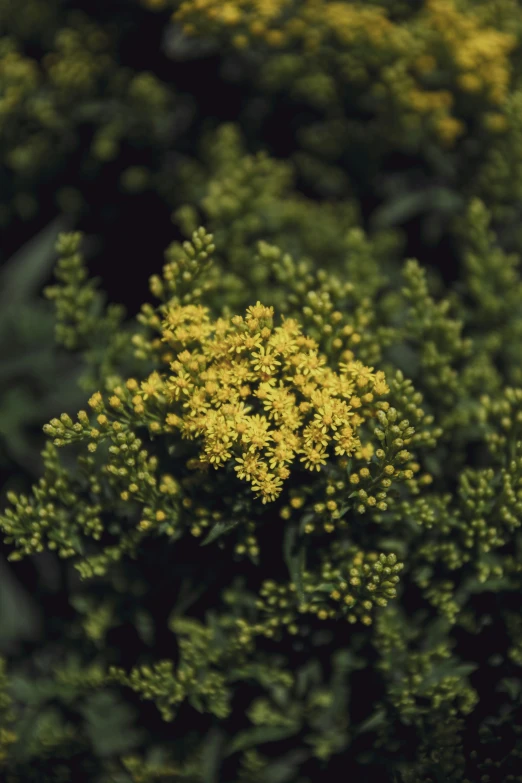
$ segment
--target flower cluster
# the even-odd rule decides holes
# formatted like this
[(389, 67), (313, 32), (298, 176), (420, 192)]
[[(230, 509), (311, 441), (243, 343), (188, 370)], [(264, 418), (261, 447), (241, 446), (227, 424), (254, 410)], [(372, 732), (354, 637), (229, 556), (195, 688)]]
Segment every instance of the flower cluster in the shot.
[[(209, 713), (224, 734), (237, 718), (236, 698), (243, 699), (242, 723), (216, 755), (216, 769), (224, 769), (231, 756), (239, 780), (250, 783), (254, 768), (272, 775), (273, 763), (262, 754), (263, 744), (291, 737), (307, 752), (313, 781), (320, 763), (353, 750), (346, 727), (375, 732), (378, 758), (392, 758), (405, 726), (415, 739), (415, 768), (431, 775), (435, 746), (447, 780), (464, 781), (462, 721), (476, 709), (476, 693), (467, 677), (476, 665), (453, 651), (453, 628), (464, 634), (478, 633), (487, 619), (473, 609), (474, 596), (519, 589), (521, 574), (518, 537), (521, 502), (521, 389), (504, 385), (502, 364), (511, 361), (509, 377), (517, 377), (517, 313), (503, 314), (485, 288), (484, 260), (494, 238), (486, 233), (488, 210), (475, 202), (466, 217), (475, 227), (466, 267), (475, 308), (456, 291), (441, 299), (420, 264), (407, 260), (399, 274), (383, 261), (389, 239), (371, 240), (358, 228), (332, 235), (332, 247), (346, 248), (345, 272), (315, 269), (310, 258), (297, 259), (266, 241), (250, 248), (260, 271), (245, 270), (242, 289), (223, 275), (228, 257), (214, 236), (199, 227), (186, 242), (169, 245), (162, 274), (152, 275), (150, 290), (160, 303), (144, 305), (132, 328), (123, 328), (121, 310), (106, 308), (87, 276), (78, 233), (60, 237), (57, 283), (47, 291), (58, 312), (58, 340), (85, 355), (92, 373), (83, 381), (90, 394), (75, 418), (64, 412), (45, 425), (44, 475), (29, 492), (10, 492), (0, 523), (12, 562), (44, 552), (72, 560), (82, 582), (69, 601), (75, 612), (74, 636), (84, 642), (79, 658), (60, 658), (51, 683), (37, 691), (42, 719), (34, 734), (58, 758), (64, 746), (74, 747), (81, 764), (84, 734), (96, 749), (92, 764), (109, 776), (124, 768), (127, 783), (177, 768), (189, 777), (202, 766), (200, 751), (213, 737), (198, 736), (181, 759), (159, 739), (156, 762), (141, 759), (131, 711), (124, 710), (126, 688), (157, 706), (161, 717), (177, 731), (186, 714)], [(120, 717), (129, 752), (107, 752), (102, 717), (105, 710)], [(375, 647), (377, 698), (348, 694), (367, 662), (370, 646)], [(516, 307), (519, 275), (514, 258), (504, 272), (494, 256), (493, 281)], [(510, 611), (498, 615), (498, 626), (510, 634), (509, 666), (519, 666), (518, 628)], [(122, 616), (139, 638), (136, 656), (111, 642), (122, 633)], [(214, 219), (224, 242), (244, 216), (231, 215), (227, 235), (217, 212)], [(225, 301), (243, 300), (249, 291), (253, 304), (238, 316)], [(505, 336), (503, 344), (487, 329), (476, 313), (483, 312)], [(278, 308), (260, 303), (270, 281)], [(3, 746), (9, 759), (20, 744), (9, 734)], [(478, 465), (468, 464), (465, 450), (478, 443)], [(70, 710), (81, 712), (83, 732), (71, 725)]]
[[(435, 136), (442, 147), (451, 146), (466, 132), (466, 122), (461, 113), (469, 96), (481, 105), (479, 111), (485, 128), (494, 133), (503, 132), (508, 124), (502, 109), (510, 81), (509, 56), (517, 44), (516, 34), (490, 26), (479, 8), (476, 15), (465, 13), (451, 0), (430, 0), (416, 13), (414, 8), (407, 19), (392, 20), (384, 3), (367, 5), (329, 1), (298, 3), (280, 0), (266, 4), (243, 0), (195, 2), (184, 0), (173, 14), (174, 21), (181, 23), (187, 36), (219, 32), (241, 51), (250, 43), (257, 49), (273, 50), (262, 78), (265, 85), (290, 88), (293, 93), (322, 108), (340, 101), (344, 84), (358, 90), (370, 84), (372, 104), (378, 114), (394, 107), (402, 130), (417, 138), (424, 133)], [(320, 65), (327, 61), (335, 65), (335, 70)]]
[(360, 551), (340, 559), (342, 565), (334, 567), (331, 562), (324, 563), (319, 574), (304, 573), (304, 602), (298, 599), (295, 584), (279, 585), (269, 580), (265, 581), (260, 590), (257, 607), (261, 616), (257, 623), (249, 628), (246, 624), (241, 625), (242, 633), (261, 633), (271, 639), (283, 629), (294, 635), (299, 631), (299, 615), (310, 613), (320, 620), (338, 620), (343, 618), (353, 625), (359, 620), (366, 626), (372, 625), (371, 611), (376, 607), (384, 607), (397, 593), (395, 586), (399, 581), (398, 575), (404, 566), (394, 554), (386, 555), (373, 552), (365, 553)]
[(203, 447), (198, 457), (199, 464), (220, 467), (232, 460), (238, 477), (249, 482), (264, 503), (277, 499), (296, 462), (309, 471), (320, 471), (330, 456), (350, 456), (360, 448), (359, 429), (377, 399), (389, 391), (383, 374), (356, 361), (341, 364), (338, 373), (332, 370), (313, 339), (306, 336), (295, 319), (284, 319), (280, 326), (275, 326), (273, 308), (258, 303), (247, 309), (246, 315), (211, 322), (208, 311), (195, 305), (168, 308), (163, 323), (163, 340), (177, 354), (170, 367), (172, 374), (165, 379), (155, 374), (142, 387), (143, 397), (160, 395), (170, 401), (173, 409), (166, 417), (167, 426), (188, 439), (201, 439)]
[[(406, 222), (409, 216), (426, 212), (425, 239), (432, 246), (439, 235), (451, 233), (453, 217), (472, 196), (486, 199), (494, 217), (503, 223), (520, 248), (518, 204), (521, 192), (520, 49), (522, 26), (516, 5), (509, 0), (492, 3), (448, 0), (432, 0), (419, 4), (375, 0), (368, 4), (327, 1), (260, 3), (242, 0), (171, 3), (165, 0), (164, 7), (174, 8), (170, 30), (180, 41), (180, 49), (195, 50), (207, 40), (220, 41), (225, 62), (242, 63), (257, 92), (265, 95), (264, 118), (275, 123), (280, 99), (297, 108), (304, 103), (311, 107), (311, 114), (301, 112), (292, 159), (303, 181), (323, 199), (351, 197), (359, 176), (360, 160), (365, 160), (365, 181), (384, 208), (374, 211), (375, 227)], [(393, 153), (399, 150), (420, 159), (424, 174), (408, 172), (405, 177), (382, 171)], [(194, 168), (188, 167), (185, 178), (194, 193), (191, 181)]]

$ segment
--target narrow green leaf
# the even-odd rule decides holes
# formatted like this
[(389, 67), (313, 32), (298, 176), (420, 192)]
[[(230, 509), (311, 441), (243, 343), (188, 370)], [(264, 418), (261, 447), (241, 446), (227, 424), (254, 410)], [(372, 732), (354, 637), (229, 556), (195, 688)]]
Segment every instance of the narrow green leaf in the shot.
[(314, 592), (318, 592), (331, 593), (336, 587), (337, 586), (333, 583), (324, 583), (316, 587)]
[(297, 595), (300, 601), (304, 603), (305, 597), (303, 578), (305, 567), (305, 551), (303, 543), (298, 544), (298, 531), (295, 526), (289, 525), (285, 531), (283, 547), (285, 562), (288, 568), (292, 582), (295, 584)]
[(321, 670), (319, 662), (315, 660), (310, 661), (297, 672), (296, 679), (296, 695), (301, 699), (309, 689), (314, 685), (318, 685), (321, 681)]
[(295, 783), (298, 779), (298, 772), (300, 767), (309, 757), (309, 753), (303, 750), (294, 750), (284, 756), (269, 764), (264, 771), (263, 781), (271, 783)]
[(296, 722), (289, 726), (262, 726), (254, 727), (238, 734), (228, 747), (226, 753), (227, 756), (237, 752), (269, 742), (273, 742), (285, 739), (295, 735), (299, 730), (299, 726)]
[(188, 702), (194, 709), (200, 713), (205, 713), (205, 707), (201, 698), (199, 694), (191, 693), (188, 697)]
[(240, 524), (240, 520), (233, 520), (235, 521), (222, 522), (224, 521), (217, 522), (209, 533), (202, 542), (201, 546), (207, 545), (213, 542), (220, 537), (228, 533)]
[(415, 216), (428, 211), (449, 212), (459, 209), (462, 204), (462, 197), (457, 193), (447, 188), (439, 187), (433, 187), (421, 191), (407, 192), (400, 196), (396, 195), (389, 201), (380, 206), (375, 212), (371, 222), (375, 229), (382, 229), (405, 222)]
[(43, 284), (55, 260), (54, 247), (58, 234), (64, 229), (63, 218), (57, 218), (43, 229), (39, 234), (28, 242), (13, 256), (9, 260), (2, 270), (0, 277), (0, 305), (2, 309), (18, 307), (25, 300), (36, 293), (39, 285)]
[(204, 745), (205, 751), (202, 758), (201, 767), (201, 773), (202, 783), (219, 783), (219, 769), (222, 756), (222, 752), (224, 737), (223, 732), (217, 728), (213, 728), (208, 734), (205, 739)]
[(386, 719), (386, 712), (384, 708), (379, 708), (367, 719), (357, 728), (356, 734), (360, 734), (377, 729), (377, 728), (385, 723)]

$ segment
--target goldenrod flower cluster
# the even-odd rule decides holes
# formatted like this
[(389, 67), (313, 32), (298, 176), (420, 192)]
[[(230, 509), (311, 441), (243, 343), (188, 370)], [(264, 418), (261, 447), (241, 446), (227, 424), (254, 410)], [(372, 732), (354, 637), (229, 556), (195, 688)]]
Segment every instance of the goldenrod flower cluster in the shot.
[[(85, 659), (62, 662), (51, 691), (59, 703), (71, 691), (80, 702), (98, 689), (102, 700), (117, 684), (154, 703), (167, 722), (192, 709), (210, 713), (220, 722), (234, 720), (236, 692), (245, 698), (247, 727), (238, 734), (242, 743), (252, 727), (309, 733), (314, 760), (343, 752), (347, 746), (345, 685), (366, 662), (367, 645), (374, 645), (383, 701), (372, 721), (386, 748), (392, 722), (411, 726), (421, 749), (433, 735), (448, 754), (444, 769), (463, 770), (456, 741), (432, 727), (432, 716), (442, 716), (460, 738), (459, 720), (474, 709), (476, 698), (460, 656), (451, 652), (451, 629), (476, 628), (469, 596), (518, 584), (522, 572), (515, 544), (522, 507), (522, 392), (515, 386), (502, 389), (501, 367), (511, 361), (510, 375), (517, 373), (518, 277), (515, 261), (503, 266), (500, 252), (492, 256), (491, 279), (513, 309), (506, 314), (487, 289), (486, 265), (496, 236), (486, 230), (490, 212), (475, 202), (468, 217), (474, 224), (466, 267), (476, 324), (458, 297), (440, 298), (420, 265), (409, 259), (398, 274), (379, 260), (390, 246), (389, 240), (372, 241), (358, 228), (332, 238), (332, 247), (347, 248), (346, 280), (265, 242), (252, 255), (264, 273), (245, 270), (242, 288), (219, 278), (227, 257), (213, 236), (200, 227), (187, 242), (170, 245), (162, 275), (152, 276), (151, 290), (161, 303), (142, 307), (133, 331), (123, 329), (121, 310), (104, 312), (95, 287), (88, 280), (77, 233), (60, 237), (58, 283), (47, 292), (57, 308), (60, 341), (88, 353), (91, 370), (85, 408), (74, 418), (65, 412), (45, 426), (44, 476), (29, 493), (8, 493), (9, 506), (0, 519), (11, 562), (47, 551), (74, 560), (86, 595), (74, 595), (75, 633), (86, 643)], [(137, 606), (130, 622), (144, 642), (140, 658), (107, 661), (103, 652), (119, 627), (121, 614)], [(252, 304), (239, 316), (213, 302), (217, 283), (240, 300), (250, 291)], [(46, 726), (41, 741), (72, 743), (76, 735), (67, 720)], [(423, 603), (421, 612), (394, 620), (393, 605), (406, 605), (413, 594)], [(483, 464), (469, 466), (462, 452), (478, 441)], [(269, 280), (281, 307), (262, 304)], [(128, 756), (128, 765), (148, 779), (138, 757)], [(511, 658), (516, 666), (520, 642), (514, 629)], [(77, 454), (77, 461), (60, 461), (61, 448)], [(335, 666), (333, 647), (339, 640), (343, 662)], [(238, 216), (219, 217), (232, 233)], [(154, 623), (159, 604), (168, 610)], [(279, 699), (284, 699), (286, 719), (281, 719)], [(493, 322), (502, 339), (483, 325)], [(100, 662), (92, 669), (91, 650)]]
[(291, 470), (299, 466), (309, 471), (320, 471), (330, 457), (350, 456), (360, 448), (359, 429), (364, 420), (358, 409), (364, 404), (370, 412), (373, 401), (389, 392), (383, 373), (355, 361), (342, 363), (337, 372), (328, 367), (326, 357), (320, 353), (316, 342), (302, 333), (300, 325), (292, 318), (284, 319), (279, 327), (275, 325), (273, 308), (258, 303), (246, 309), (246, 315), (212, 321), (207, 310), (200, 306), (173, 307), (167, 311), (163, 324), (163, 339), (168, 346), (179, 351), (171, 365), (172, 374), (165, 379), (153, 374), (141, 388), (143, 398), (161, 395), (172, 402), (173, 411), (166, 416), (166, 424), (185, 438), (201, 440), (203, 448), (198, 457), (201, 466), (208, 465), (218, 468), (232, 461), (238, 478), (249, 482), (253, 491), (266, 503), (277, 499)]
[[(333, 0), (307, 0), (301, 3), (279, 0), (267, 3), (250, 0), (184, 0), (174, 12), (173, 20), (182, 24), (187, 36), (219, 32), (241, 51), (250, 43), (257, 48), (265, 46), (273, 50), (262, 78), (266, 84), (286, 83), (294, 93), (322, 107), (339, 103), (343, 82), (357, 88), (369, 85), (376, 114), (393, 110), (402, 131), (418, 138), (424, 131), (435, 136), (443, 147), (451, 147), (467, 130), (463, 96), (478, 96), (484, 125), (492, 133), (506, 131), (507, 123), (503, 108), (510, 81), (509, 57), (518, 42), (515, 35), (488, 25), (480, 9), (463, 12), (455, 0), (428, 0), (419, 11), (413, 8), (407, 19), (394, 22), (383, 4), (340, 3)], [(335, 65), (335, 71), (323, 66), (327, 61)], [(301, 63), (295, 57), (296, 49), (302, 57)]]

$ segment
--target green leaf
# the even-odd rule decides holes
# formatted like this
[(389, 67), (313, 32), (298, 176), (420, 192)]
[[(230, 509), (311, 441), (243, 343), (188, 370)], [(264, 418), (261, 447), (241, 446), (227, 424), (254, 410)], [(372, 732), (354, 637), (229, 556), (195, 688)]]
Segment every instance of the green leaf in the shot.
[(42, 705), (51, 695), (51, 690), (48, 685), (46, 688), (41, 681), (37, 681), (18, 674), (11, 674), (9, 681), (9, 690), (14, 699), (20, 702), (25, 706), (33, 707)]
[(81, 709), (86, 721), (86, 730), (96, 754), (102, 757), (125, 753), (138, 745), (142, 738), (142, 732), (133, 726), (137, 715), (135, 709), (120, 701), (119, 697), (106, 691), (96, 693), (88, 697), (86, 705)]
[(386, 538), (382, 539), (380, 544), (382, 551), (395, 554), (400, 558), (405, 557), (407, 552), (406, 544), (404, 540), (393, 538)]
[(207, 545), (213, 542), (220, 537), (228, 533), (240, 524), (240, 520), (235, 520), (226, 522), (223, 521), (217, 522), (209, 533), (203, 541), (202, 540), (201, 546)]
[(295, 735), (299, 730), (299, 726), (296, 722), (289, 726), (260, 726), (249, 729), (238, 734), (228, 747), (226, 753), (227, 756), (268, 742), (273, 742), (285, 739)]
[(443, 187), (433, 187), (422, 191), (408, 192), (400, 196), (396, 196), (376, 209), (372, 218), (372, 225), (374, 229), (383, 229), (395, 225), (403, 223), (417, 215), (427, 211), (450, 212), (458, 210), (462, 205), (463, 199), (458, 193)]
[(507, 693), (512, 701), (519, 700), (522, 695), (522, 684), (520, 680), (515, 678), (504, 678), (501, 682), (498, 688), (499, 692), (503, 692)]
[(478, 664), (455, 664), (455, 660), (447, 660), (435, 665), (430, 673), (425, 678), (422, 683), (418, 688), (418, 694), (424, 694), (434, 686), (438, 684), (444, 677), (449, 676), (456, 677), (463, 681), (478, 668)]
[(149, 613), (142, 609), (138, 609), (135, 614), (135, 627), (140, 637), (148, 646), (152, 646), (154, 644), (155, 630), (153, 618)]
[(263, 770), (263, 777), (260, 779), (265, 783), (294, 783), (298, 780), (297, 776), (301, 765), (308, 759), (310, 754), (304, 750), (294, 750), (270, 764)]
[(373, 731), (385, 723), (387, 719), (386, 716), (386, 712), (384, 708), (379, 708), (367, 719), (357, 728), (356, 734), (361, 734), (366, 732)]
[(305, 549), (303, 543), (298, 544), (298, 531), (295, 526), (290, 525), (285, 529), (283, 548), (285, 562), (288, 568), (292, 582), (295, 584), (297, 595), (301, 602), (305, 602), (305, 596), (303, 580), (303, 576), (305, 568)]
[(200, 695), (195, 693), (191, 693), (188, 697), (188, 702), (197, 712), (201, 713), (205, 713), (205, 707), (202, 700)]
[(301, 698), (306, 694), (311, 687), (319, 685), (321, 681), (321, 668), (318, 660), (311, 660), (304, 666), (299, 669), (296, 676), (296, 686), (295, 691), (297, 696)]
[(300, 533), (304, 533), (306, 526), (313, 521), (316, 515), (314, 511), (306, 511), (302, 516), (300, 521), (299, 528)]
[(336, 590), (336, 585), (333, 583), (324, 583), (316, 587), (314, 592), (318, 592), (331, 593), (335, 588)]
[(193, 581), (189, 579), (184, 579), (180, 587), (175, 605), (168, 621), (168, 628), (173, 631), (172, 625), (179, 617), (184, 615), (187, 609), (204, 594), (206, 587), (205, 582), (195, 585)]
[(24, 245), (9, 261), (4, 267), (0, 276), (0, 307), (3, 309), (19, 307), (21, 303), (37, 293), (38, 288), (44, 281), (54, 263), (55, 258), (54, 247), (58, 235), (64, 228), (63, 218), (57, 218), (43, 229), (39, 234)]
[(340, 507), (339, 511), (339, 515), (338, 518), (340, 519), (344, 517), (352, 507), (352, 504), (345, 503)]
[(214, 727), (205, 738), (204, 745), (205, 751), (202, 758), (201, 767), (201, 773), (202, 783), (219, 783), (219, 769), (222, 756), (222, 751), (224, 739), (224, 733), (219, 729)]

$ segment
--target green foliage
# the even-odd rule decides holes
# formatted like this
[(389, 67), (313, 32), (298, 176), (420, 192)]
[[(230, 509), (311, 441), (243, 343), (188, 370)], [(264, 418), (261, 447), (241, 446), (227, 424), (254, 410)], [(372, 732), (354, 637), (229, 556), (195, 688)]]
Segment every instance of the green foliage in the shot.
[[(114, 24), (102, 24), (78, 10), (62, 8), (60, 2), (38, 2), (27, 0), (14, 8), (10, 0), (3, 0), (0, 7), (3, 35), (0, 41), (0, 80), (2, 87), (0, 134), (2, 145), (0, 163), (3, 181), (0, 216), (4, 226), (17, 217), (27, 220), (39, 211), (38, 193), (49, 178), (56, 175), (59, 185), (52, 196), (56, 204), (67, 213), (77, 214), (87, 207), (82, 190), (98, 176), (103, 166), (118, 157), (121, 150), (130, 145), (138, 152), (144, 143), (151, 149), (168, 146), (171, 137), (175, 98), (150, 71), (136, 72), (119, 64), (118, 49), (121, 37)], [(134, 159), (120, 173), (120, 188), (131, 193), (148, 187), (152, 171)], [(83, 155), (80, 180), (71, 183), (65, 168), (77, 158), (79, 150)], [(36, 55), (32, 56), (26, 52), (33, 50), (37, 41)], [(14, 23), (14, 16), (26, 22)]]
[[(148, 729), (114, 700), (128, 691), (155, 705), (166, 726), (195, 725), (180, 749), (170, 745), (165, 763), (187, 765), (189, 779), (287, 780), (300, 769), (306, 781), (348, 754), (357, 770), (368, 761), (361, 743), (368, 732), (377, 735), (374, 763), (392, 763), (405, 780), (436, 773), (456, 782), (471, 771), (462, 749), (468, 716), (480, 709), (480, 690), (469, 682), (479, 663), (456, 649), (456, 631), (470, 633), (475, 595), (494, 592), (501, 597), (521, 588), (520, 541), (522, 438), (518, 431), (522, 390), (499, 385), (500, 369), (487, 373), (499, 344), (483, 342), (484, 325), (458, 287), (438, 301), (419, 263), (407, 259), (400, 275), (378, 262), (370, 239), (351, 244), (346, 263), (356, 269), (357, 250), (367, 262), (366, 274), (343, 286), (326, 269), (303, 280), (291, 255), (274, 245), (257, 243), (257, 260), (267, 271), (242, 283), (253, 299), (265, 294), (266, 279), (287, 319), (298, 318), (309, 330), (301, 337), (289, 319), (286, 338), (266, 306), (249, 307), (245, 318), (223, 314), (214, 326), (207, 313), (216, 311), (213, 264), (227, 266), (218, 243), (200, 227), (185, 244), (170, 246), (162, 276), (152, 276), (150, 288), (161, 304), (144, 306), (133, 326), (121, 330), (85, 276), (77, 233), (59, 237), (57, 282), (50, 290), (58, 315), (58, 339), (92, 359), (102, 385), (75, 419), (65, 413), (45, 426), (44, 475), (29, 495), (11, 493), (0, 523), (13, 560), (46, 550), (71, 559), (81, 578), (74, 635), (88, 642), (72, 669), (66, 660), (41, 693), (35, 727), (34, 754), (52, 725), (54, 756), (62, 758), (65, 745), (98, 759), (95, 780), (105, 781), (119, 758), (121, 781), (171, 774), (128, 755)], [(269, 469), (260, 464), (261, 430), (271, 437), (316, 403), (323, 429), (305, 429), (292, 448), (324, 453), (324, 468), (293, 465), (276, 449)], [(325, 391), (315, 402), (322, 376), (315, 355), (341, 373), (338, 377), (355, 413), (353, 444), (327, 456), (326, 446), (339, 427)], [(233, 359), (216, 359), (244, 340), (240, 362), (246, 398), (259, 378), (262, 400), (269, 429), (253, 429), (228, 368)], [(139, 629), (141, 652), (129, 668), (107, 641), (123, 615)], [(216, 393), (230, 418), (208, 419), (213, 437), (255, 444), (250, 451), (219, 451), (211, 438), (199, 452), (198, 416), (210, 416)], [(281, 389), (293, 382), (296, 390), (278, 414), (270, 380), (302, 341), (308, 353), (282, 372)], [(375, 662), (364, 708), (352, 700), (353, 678), (368, 656)], [(203, 727), (220, 729), (212, 770), (205, 773)], [(477, 215), (477, 252), (484, 252), (484, 204), (473, 203), (468, 220)], [(66, 705), (91, 726), (81, 736), (64, 717)], [(270, 469), (286, 477), (281, 490), (264, 490)], [(468, 444), (482, 444), (478, 466), (466, 465)], [(162, 560), (168, 569), (154, 585), (146, 574)], [(472, 289), (478, 302), (489, 302), (476, 273)], [(363, 364), (370, 356), (386, 367), (386, 377)], [(221, 280), (222, 297), (239, 290), (234, 280)], [(292, 740), (288, 760), (271, 750)], [(518, 290), (518, 269), (512, 259), (510, 290)], [(207, 571), (206, 582), (195, 580), (198, 559)], [(519, 666), (516, 641), (510, 653), (510, 666)], [(240, 455), (260, 453), (250, 469)], [(63, 447), (76, 454), (76, 462), (59, 457)], [(475, 343), (484, 363), (477, 378)], [(194, 577), (183, 567), (184, 557), (195, 564)], [(415, 590), (419, 605), (405, 614)], [(17, 690), (18, 710), (29, 695)], [(518, 628), (508, 610), (505, 628)], [(158, 599), (171, 613), (158, 615)], [(242, 479), (253, 470), (252, 488)], [(124, 353), (114, 345), (135, 346)], [(239, 716), (236, 698), (246, 706)], [(132, 578), (132, 601), (126, 594)]]
[[(520, 44), (522, 32), (518, 3), (513, 0), (477, 3), (466, 0), (428, 0), (416, 4), (378, 0), (366, 4), (328, 0), (317, 2), (275, 1), (261, 8), (242, 0), (195, 2), (162, 2), (174, 10), (171, 24), (178, 25), (190, 44), (211, 36), (220, 43), (231, 69), (242, 69), (258, 93), (271, 96), (273, 102), (286, 101), (302, 114), (291, 153), (304, 179), (324, 198), (341, 197), (356, 184), (362, 195), (377, 191), (381, 204), (373, 215), (373, 226), (382, 228), (421, 218), (424, 244), (434, 245), (450, 228), (455, 212), (461, 213), (473, 195), (488, 201), (495, 219), (502, 221), (511, 240), (520, 248), (518, 226), (520, 191)], [(390, 158), (399, 152), (410, 156), (407, 172), (389, 171)], [(272, 104), (268, 101), (255, 109), (258, 118), (271, 118)], [(155, 1), (141, 0), (145, 6), (154, 7)]]
[[(54, 221), (16, 253), (0, 271), (0, 351), (2, 358), (0, 370), (0, 471), (14, 464), (33, 473), (41, 469), (38, 454), (41, 443), (38, 433), (42, 412), (55, 410), (57, 401), (60, 397), (69, 405), (81, 400), (81, 396), (76, 387), (78, 368), (69, 357), (57, 357), (53, 347), (53, 332), (54, 322), (52, 310), (39, 298), (39, 290), (49, 274), (54, 260), (53, 247), (60, 228), (60, 221)], [(61, 389), (57, 389), (54, 383), (55, 374), (60, 374), (62, 380)], [(4, 482), (1, 471), (0, 487)]]

